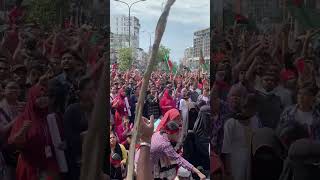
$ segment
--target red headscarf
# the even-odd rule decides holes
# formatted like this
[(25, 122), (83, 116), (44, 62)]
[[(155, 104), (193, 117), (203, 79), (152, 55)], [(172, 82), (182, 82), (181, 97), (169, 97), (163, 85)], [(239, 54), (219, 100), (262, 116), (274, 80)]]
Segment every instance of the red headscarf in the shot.
[(56, 160), (52, 157), (47, 158), (45, 154), (45, 147), (51, 147), (52, 154), (53, 152), (52, 144), (48, 128), (46, 122), (46, 117), (48, 113), (48, 109), (39, 109), (36, 104), (36, 100), (44, 94), (45, 88), (41, 86), (36, 85), (29, 90), (27, 103), (24, 111), (17, 119), (13, 127), (8, 141), (10, 144), (14, 144), (17, 135), (23, 127), (26, 121), (30, 121), (31, 125), (26, 134), (26, 139), (18, 145), (22, 146), (22, 150), (20, 154), (16, 172), (17, 177), (15, 178), (18, 180), (22, 180), (26, 179), (31, 180), (35, 180), (39, 179), (37, 169), (55, 171), (53, 172), (58, 172), (58, 166)]
[[(160, 106), (162, 113), (163, 114), (164, 114), (171, 109), (175, 108), (176, 104), (175, 100), (169, 95), (169, 91), (168, 89), (164, 92), (163, 96), (160, 101)], [(172, 106), (170, 107), (164, 107), (166, 106)]]
[(164, 128), (168, 122), (169, 122), (175, 119), (180, 116), (180, 114), (178, 110), (176, 109), (172, 109), (168, 111), (167, 111), (164, 116), (161, 120), (159, 125), (158, 126), (156, 130), (157, 132)]

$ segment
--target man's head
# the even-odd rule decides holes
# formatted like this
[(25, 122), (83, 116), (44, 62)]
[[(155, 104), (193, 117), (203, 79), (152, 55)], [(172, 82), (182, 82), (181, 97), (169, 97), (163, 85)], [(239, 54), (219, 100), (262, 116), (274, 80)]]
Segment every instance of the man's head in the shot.
[(303, 84), (299, 86), (298, 92), (297, 101), (299, 108), (303, 109), (307, 109), (311, 110), (313, 105), (314, 105), (318, 91), (317, 87), (311, 84), (307, 83), (308, 84)]
[(117, 94), (117, 86), (113, 86), (111, 89), (111, 93), (113, 94)]
[(7, 100), (16, 101), (17, 101), (20, 93), (20, 88), (18, 84), (16, 82), (12, 81), (8, 83), (5, 87), (4, 92), (4, 96)]
[(262, 77), (262, 85), (264, 89), (268, 92), (272, 91), (276, 86), (276, 79), (274, 75), (275, 74), (265, 73)]
[(11, 71), (13, 78), (13, 80), (17, 82), (20, 85), (25, 85), (27, 76), (27, 68), (23, 65), (17, 65), (13, 66), (13, 67)]
[(151, 93), (151, 95), (155, 95), (157, 91), (157, 88), (154, 86), (152, 86), (150, 91)]
[(83, 63), (83, 62), (80, 56), (75, 52), (70, 50), (67, 50), (63, 52), (61, 58), (61, 68), (66, 72), (74, 72), (78, 70), (79, 69), (78, 65)]

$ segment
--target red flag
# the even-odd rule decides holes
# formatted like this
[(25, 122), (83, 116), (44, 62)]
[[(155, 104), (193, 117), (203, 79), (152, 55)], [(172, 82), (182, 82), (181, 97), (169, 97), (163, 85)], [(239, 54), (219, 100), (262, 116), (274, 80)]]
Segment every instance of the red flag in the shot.
[(298, 7), (301, 7), (303, 4), (303, 0), (293, 0), (293, 4)]
[(173, 66), (173, 64), (169, 58), (168, 60), (168, 64), (170, 71), (172, 70)]

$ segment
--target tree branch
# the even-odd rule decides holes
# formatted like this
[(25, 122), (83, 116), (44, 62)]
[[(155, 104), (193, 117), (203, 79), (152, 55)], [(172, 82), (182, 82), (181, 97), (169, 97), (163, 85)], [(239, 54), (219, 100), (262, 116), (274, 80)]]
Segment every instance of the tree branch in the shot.
[(139, 130), (140, 122), (141, 116), (142, 118), (143, 105), (146, 94), (146, 92), (151, 75), (155, 66), (156, 66), (157, 62), (157, 56), (161, 40), (165, 30), (167, 22), (167, 18), (168, 18), (171, 7), (174, 4), (175, 0), (168, 0), (164, 9), (158, 21), (155, 33), (155, 38), (154, 43), (152, 49), (151, 55), (147, 69), (144, 75), (142, 86), (139, 97), (137, 105), (134, 130), (133, 129), (132, 143), (130, 144), (128, 169), (127, 180), (133, 180), (134, 170), (134, 164), (135, 148), (137, 141)]

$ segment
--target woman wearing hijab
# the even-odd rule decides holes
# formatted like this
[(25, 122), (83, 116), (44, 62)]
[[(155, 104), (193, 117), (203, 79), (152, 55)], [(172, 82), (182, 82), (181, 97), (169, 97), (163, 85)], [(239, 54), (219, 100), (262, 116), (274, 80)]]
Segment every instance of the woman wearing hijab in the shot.
[(280, 140), (276, 135), (274, 131), (270, 128), (261, 128), (257, 129), (253, 132), (252, 139), (252, 180), (279, 180), (280, 175), (283, 167), (283, 160), (285, 156), (285, 150)]
[(18, 160), (18, 163), (16, 171), (16, 180), (38, 180), (42, 178), (59, 178), (59, 173), (58, 166), (55, 158), (53, 152), (52, 144), (48, 128), (46, 121), (46, 117), (48, 113), (48, 99), (45, 88), (41, 86), (37, 85), (29, 89), (27, 105), (24, 112), (17, 118), (15, 123), (12, 129), (8, 142), (13, 145), (14, 145), (19, 149), (20, 153)]
[(113, 102), (112, 107), (116, 110), (114, 118), (115, 130), (116, 133), (119, 138), (120, 143), (126, 139), (123, 137), (123, 134), (125, 130), (125, 123), (128, 123), (128, 110), (126, 106), (125, 100), (126, 96), (125, 95), (125, 91), (122, 89), (120, 89), (118, 93), (118, 95)]
[[(153, 174), (155, 179), (163, 180), (167, 180), (174, 179), (177, 174), (176, 170), (177, 166), (182, 167), (186, 169), (191, 172), (196, 173), (201, 180), (205, 180), (206, 177), (197, 169), (180, 155), (177, 153), (172, 144), (177, 142), (180, 136), (181, 119), (179, 111), (175, 109), (171, 109), (165, 114), (157, 128), (155, 133), (153, 134), (151, 139), (151, 143), (147, 142), (142, 142), (139, 144), (144, 145), (148, 144), (151, 146), (150, 155), (151, 161), (154, 167)], [(139, 156), (139, 150), (136, 157), (136, 163)]]
[(163, 96), (160, 101), (160, 106), (162, 113), (162, 115), (165, 115), (167, 111), (172, 110), (170, 109), (176, 108), (176, 103), (172, 96), (170, 95), (172, 92), (172, 90), (166, 89), (163, 95)]
[(289, 150), (287, 159), (285, 161), (283, 170), (279, 179), (280, 180), (316, 180), (320, 179), (320, 166), (319, 168), (320, 160), (320, 143), (317, 141), (312, 140), (308, 139), (301, 139), (296, 141), (291, 145)]
[(211, 127), (213, 122), (211, 118), (211, 107), (206, 105), (202, 107), (201, 108), (198, 117), (193, 129), (193, 132), (195, 136), (195, 152), (194, 157), (196, 160), (196, 164), (193, 165), (197, 166), (195, 167), (202, 166), (205, 171), (209, 171), (210, 169), (210, 164), (209, 147), (210, 139), (212, 135), (212, 131)]

